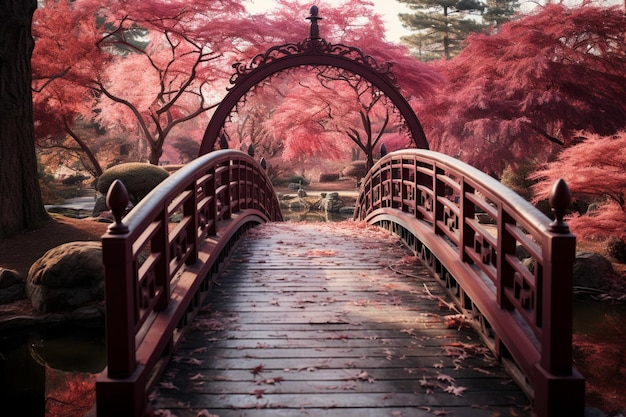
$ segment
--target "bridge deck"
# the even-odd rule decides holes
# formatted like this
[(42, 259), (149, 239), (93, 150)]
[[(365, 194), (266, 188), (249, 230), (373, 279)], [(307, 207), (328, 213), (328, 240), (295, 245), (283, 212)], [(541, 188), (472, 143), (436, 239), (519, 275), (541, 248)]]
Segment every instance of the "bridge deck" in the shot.
[(435, 415), (474, 416), (530, 416), (528, 401), (478, 339), (446, 305), (444, 292), (424, 268), (417, 264), (394, 236), (358, 223), (338, 223), (302, 224), (287, 223), (265, 225), (248, 232), (226, 264), (211, 295), (150, 398), (152, 408), (161, 412), (156, 414), (183, 417), (203, 415), (226, 416), (430, 416)]

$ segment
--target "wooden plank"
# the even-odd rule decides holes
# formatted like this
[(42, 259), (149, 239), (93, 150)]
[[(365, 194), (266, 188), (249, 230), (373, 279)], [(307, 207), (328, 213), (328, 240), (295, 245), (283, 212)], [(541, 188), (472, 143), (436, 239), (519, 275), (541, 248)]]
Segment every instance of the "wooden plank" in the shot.
[(287, 416), (300, 415), (325, 416), (429, 416), (446, 413), (456, 416), (531, 416), (527, 399), (472, 331), (451, 318), (459, 313), (451, 309), (439, 285), (408, 253), (392, 235), (357, 223), (347, 222), (335, 224), (269, 224), (250, 231), (228, 260), (213, 291), (184, 339), (160, 382), (150, 396), (151, 407), (180, 417), (197, 416), (202, 409), (216, 416)]

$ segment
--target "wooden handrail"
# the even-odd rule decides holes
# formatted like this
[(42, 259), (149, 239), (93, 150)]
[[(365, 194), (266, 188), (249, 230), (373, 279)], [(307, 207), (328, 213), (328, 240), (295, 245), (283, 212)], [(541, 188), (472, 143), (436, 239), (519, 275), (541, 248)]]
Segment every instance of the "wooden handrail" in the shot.
[(108, 192), (107, 203), (116, 220), (102, 238), (105, 275), (105, 303), (106, 315), (107, 367), (98, 380), (96, 386), (98, 416), (137, 417), (145, 413), (147, 394), (185, 330), (210, 289), (219, 265), (240, 235), (251, 226), (264, 222), (282, 220), (279, 204), (271, 183), (262, 167), (249, 156), (239, 151), (222, 150), (199, 157), (166, 179), (123, 218), (129, 197), (122, 182), (114, 182)]
[[(569, 190), (562, 180), (555, 184), (550, 201), (556, 216), (553, 222), (524, 199), (488, 175), (451, 157), (429, 150), (404, 150), (387, 155), (374, 166), (363, 181), (355, 210), (355, 218), (386, 227), (399, 235), (435, 274), (489, 345), (533, 401), (534, 415), (541, 416), (584, 416), (584, 378), (572, 367), (572, 285), (575, 254), (575, 237), (563, 221), (563, 214), (569, 203)], [(494, 226), (486, 226), (479, 216)], [(522, 250), (526, 256), (517, 255)]]

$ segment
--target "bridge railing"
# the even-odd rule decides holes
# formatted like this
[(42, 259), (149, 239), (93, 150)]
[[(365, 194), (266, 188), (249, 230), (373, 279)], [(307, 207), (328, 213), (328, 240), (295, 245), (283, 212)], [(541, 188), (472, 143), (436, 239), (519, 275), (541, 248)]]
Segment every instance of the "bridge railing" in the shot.
[(201, 156), (167, 178), (123, 218), (128, 202), (127, 190), (119, 180), (113, 183), (107, 195), (107, 203), (116, 221), (102, 238), (105, 275), (105, 290), (107, 367), (96, 383), (97, 416), (142, 416), (145, 410), (148, 391), (162, 370), (176, 345), (210, 289), (219, 265), (240, 235), (255, 224), (282, 219), (278, 201), (265, 171), (250, 157), (242, 152), (224, 150)]
[(550, 202), (558, 219), (552, 221), (521, 197), (494, 179), (474, 168), (446, 155), (426, 150), (407, 150), (389, 154), (378, 162), (363, 180), (354, 218), (383, 226), (400, 235), (447, 289), (463, 312), (533, 401), (534, 415), (541, 416), (584, 416), (584, 378), (572, 367), (572, 286), (575, 239), (562, 219), (570, 200), (568, 187), (561, 180), (554, 186)]

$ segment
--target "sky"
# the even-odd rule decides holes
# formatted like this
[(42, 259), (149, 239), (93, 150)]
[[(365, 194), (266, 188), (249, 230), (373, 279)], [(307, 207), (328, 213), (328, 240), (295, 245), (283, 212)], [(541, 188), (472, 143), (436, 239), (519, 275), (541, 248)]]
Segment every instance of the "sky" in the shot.
[[(403, 28), (398, 17), (398, 13), (412, 13), (407, 5), (396, 0), (371, 0), (374, 4), (374, 11), (382, 16), (385, 21), (387, 40), (395, 42), (400, 42), (400, 38), (411, 33), (408, 29)], [(273, 8), (275, 4), (273, 0), (248, 0), (254, 4), (250, 11), (259, 12)], [(521, 10), (525, 12), (529, 11), (539, 3), (542, 3), (546, 0), (518, 0), (521, 4)], [(625, 0), (605, 0), (604, 4), (609, 5), (616, 4), (620, 4)], [(325, 0), (325, 2), (335, 3), (339, 5), (344, 2), (341, 0)], [(582, 0), (566, 0), (566, 4), (577, 4)], [(311, 5), (315, 4), (315, 0), (311, 0)]]
[[(387, 39), (394, 42), (400, 42), (400, 37), (407, 35), (411, 32), (403, 28), (398, 17), (398, 13), (411, 13), (406, 5), (395, 0), (371, 0), (374, 4), (374, 11), (383, 17), (385, 22)], [(249, 0), (252, 4), (250, 10), (254, 12), (261, 12), (265, 10), (272, 9), (275, 5), (274, 0)], [(340, 0), (326, 0), (325, 3), (336, 3), (338, 6), (344, 2)], [(315, 5), (315, 0), (311, 0), (311, 5)], [(323, 10), (321, 10), (319, 15), (323, 15)]]

